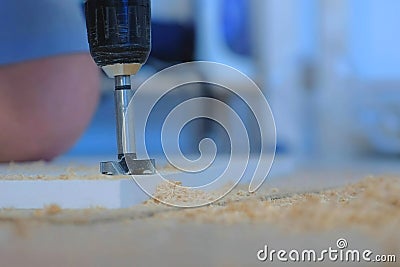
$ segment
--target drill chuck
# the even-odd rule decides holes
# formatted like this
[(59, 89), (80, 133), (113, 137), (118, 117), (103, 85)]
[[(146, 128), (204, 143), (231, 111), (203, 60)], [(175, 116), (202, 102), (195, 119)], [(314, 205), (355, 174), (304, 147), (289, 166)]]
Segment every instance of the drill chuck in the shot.
[[(92, 56), (97, 65), (101, 67), (124, 64), (131, 64), (138, 66), (138, 68), (146, 62), (151, 50), (151, 9), (150, 0), (88, 0), (85, 4), (85, 10), (88, 38), (90, 50)], [(126, 73), (130, 75), (135, 73)]]

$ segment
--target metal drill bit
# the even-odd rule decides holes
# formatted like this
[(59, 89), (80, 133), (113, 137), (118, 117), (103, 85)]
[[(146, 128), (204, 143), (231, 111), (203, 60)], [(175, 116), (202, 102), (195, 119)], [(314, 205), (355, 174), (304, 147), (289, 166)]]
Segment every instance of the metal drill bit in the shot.
[(133, 90), (131, 90), (131, 85), (130, 76), (126, 75), (122, 76), (115, 76), (115, 86), (114, 97), (115, 103), (117, 139), (118, 156), (119, 160), (124, 154), (135, 153), (136, 149), (135, 142), (135, 138), (134, 123), (133, 116), (128, 116), (133, 113), (127, 114), (126, 112), (128, 108), (129, 103), (133, 95)]
[(131, 88), (130, 75), (123, 75), (119, 76), (115, 76), (115, 87), (114, 96), (115, 100), (116, 122), (117, 145), (118, 151), (118, 161), (100, 162), (100, 169), (101, 173), (111, 175), (130, 175), (153, 174), (155, 173), (155, 163), (154, 159), (137, 159), (136, 150), (135, 137), (134, 120), (132, 112), (127, 112), (129, 104), (134, 92)]

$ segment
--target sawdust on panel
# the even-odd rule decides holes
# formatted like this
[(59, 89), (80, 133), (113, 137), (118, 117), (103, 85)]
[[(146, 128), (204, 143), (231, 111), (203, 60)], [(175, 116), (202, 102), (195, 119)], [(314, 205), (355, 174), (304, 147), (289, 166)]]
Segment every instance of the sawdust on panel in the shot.
[[(166, 206), (158, 201), (152, 200), (128, 209), (112, 210), (97, 208), (76, 211), (62, 210), (57, 205), (37, 211), (0, 210), (0, 222), (21, 221), (39, 221), (59, 224), (85, 224), (139, 220), (151, 220), (159, 222), (170, 220), (184, 223), (245, 224), (261, 224), (274, 225), (285, 230), (296, 231), (323, 231), (331, 229), (353, 228), (364, 229), (370, 233), (377, 233), (397, 231), (400, 226), (400, 179), (393, 177), (386, 177), (374, 178), (370, 177), (344, 187), (322, 191), (317, 193), (307, 193), (282, 196), (277, 189), (271, 188), (264, 189), (254, 193), (249, 193), (243, 189), (236, 189), (224, 198), (211, 205), (190, 209), (183, 209)], [(203, 199), (212, 198), (210, 194), (199, 191), (194, 191), (177, 190), (176, 186), (170, 185), (159, 185), (156, 195), (164, 200), (182, 202), (186, 204)]]
[(98, 167), (78, 166), (61, 166), (54, 164), (47, 163), (43, 161), (37, 161), (39, 162), (23, 163), (16, 163), (12, 162), (7, 165), (3, 165), (0, 174), (0, 180), (69, 180), (92, 180), (105, 179), (110, 180), (117, 179), (121, 179), (121, 176), (108, 176), (99, 174)]
[(148, 205), (163, 203), (167, 203), (169, 205), (179, 206), (183, 207), (188, 206), (197, 206), (203, 203), (209, 203), (215, 201), (219, 196), (215, 193), (208, 193), (204, 191), (183, 187), (181, 182), (177, 181), (170, 181), (161, 183), (157, 186), (156, 191), (153, 198), (144, 203)]
[(60, 206), (56, 204), (51, 204), (46, 206), (42, 209), (38, 209), (34, 211), (34, 216), (52, 215), (55, 215), (61, 212), (62, 210)]
[(400, 225), (400, 179), (387, 177), (382, 178), (366, 178), (357, 183), (340, 188), (328, 190), (317, 193), (307, 193), (279, 198), (275, 198), (261, 191), (250, 195), (241, 190), (232, 192), (229, 196), (230, 200), (223, 202), (223, 205), (216, 204), (202, 208), (178, 210), (166, 213), (155, 213), (155, 219), (167, 220), (171, 219), (186, 222), (229, 224), (242, 223), (267, 223), (276, 225), (292, 231), (311, 231), (353, 227), (375, 232), (386, 229), (398, 229)]
[[(129, 179), (131, 176), (119, 175), (104, 175), (99, 173), (99, 168), (96, 166), (75, 166), (60, 166), (42, 161), (36, 161), (38, 162), (24, 163), (19, 163), (11, 162), (3, 167), (0, 172), (0, 180), (44, 180), (48, 181), (53, 180), (112, 180)], [(169, 173), (178, 171), (174, 166), (168, 164), (157, 169), (161, 172), (165, 172)]]

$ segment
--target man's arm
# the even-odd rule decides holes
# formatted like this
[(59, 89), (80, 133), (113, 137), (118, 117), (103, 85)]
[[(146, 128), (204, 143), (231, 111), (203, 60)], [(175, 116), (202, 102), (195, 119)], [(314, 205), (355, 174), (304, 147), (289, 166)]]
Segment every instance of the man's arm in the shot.
[(51, 57), (0, 67), (0, 142), (1, 146), (0, 153), (0, 162), (36, 160), (44, 159), (48, 160), (66, 151), (76, 141), (90, 121), (98, 100), (99, 93), (98, 70), (89, 54), (77, 54)]
[(89, 122), (98, 101), (98, 70), (88, 52), (84, 17), (80, 1), (28, 0), (2, 0), (0, 6), (0, 144), (0, 162), (50, 159), (65, 151), (75, 142)]

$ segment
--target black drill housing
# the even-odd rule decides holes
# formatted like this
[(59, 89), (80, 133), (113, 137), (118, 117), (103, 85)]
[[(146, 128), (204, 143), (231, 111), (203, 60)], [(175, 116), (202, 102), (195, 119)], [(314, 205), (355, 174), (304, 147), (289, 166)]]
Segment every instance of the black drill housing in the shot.
[(107, 65), (136, 63), (143, 64), (146, 62), (151, 50), (151, 7), (150, 0), (87, 0), (85, 4), (85, 10), (88, 38), (89, 45), (91, 54), (96, 64), (102, 67)]

